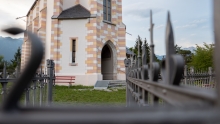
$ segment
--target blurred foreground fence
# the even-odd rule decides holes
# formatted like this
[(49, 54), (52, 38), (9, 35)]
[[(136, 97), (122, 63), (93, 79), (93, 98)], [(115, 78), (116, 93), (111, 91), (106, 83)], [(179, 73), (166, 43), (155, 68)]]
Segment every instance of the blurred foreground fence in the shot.
[[(152, 11), (150, 14), (150, 59), (149, 64), (147, 58), (146, 41), (142, 47), (139, 40), (138, 45), (138, 56), (134, 55), (129, 59), (125, 59), (124, 63), (126, 68), (127, 94), (127, 106), (146, 106), (162, 104), (166, 104), (176, 106), (185, 106), (191, 104), (205, 105), (208, 103), (212, 105), (216, 104), (215, 103), (214, 96), (214, 90), (209, 91), (208, 89), (204, 89), (203, 87), (211, 89), (215, 87), (215, 83), (212, 70), (210, 67), (208, 72), (197, 71), (192, 68), (189, 70), (187, 70), (187, 66), (184, 67), (185, 63), (183, 58), (181, 55), (175, 54), (174, 43), (174, 39), (172, 26), (169, 13), (167, 19), (165, 44), (166, 46), (166, 58), (162, 62), (161, 66), (154, 59), (153, 29), (154, 25), (152, 19)], [(141, 54), (141, 47), (142, 49), (142, 57)], [(161, 78), (158, 76), (161, 75)]]
[[(150, 62), (147, 63), (146, 50), (145, 52), (146, 42), (143, 46), (143, 53), (141, 58), (140, 53), (140, 43), (139, 46), (138, 58), (130, 60), (131, 59), (125, 59), (127, 90), (126, 98), (127, 98), (127, 108), (91, 107), (87, 108), (83, 107), (68, 107), (64, 108), (56, 107), (44, 107), (40, 108), (36, 107), (22, 107), (18, 105), (19, 100), (22, 96), (24, 89), (28, 87), (42, 60), (44, 51), (43, 45), (39, 38), (31, 33), (27, 32), (29, 38), (32, 44), (31, 52), (32, 52), (28, 65), (20, 76), (16, 81), (15, 85), (9, 93), (0, 110), (0, 123), (32, 123), (41, 124), (79, 123), (96, 124), (109, 123), (113, 124), (118, 123), (134, 124), (138, 123), (161, 124), (216, 124), (220, 123), (220, 64), (220, 55), (219, 57), (220, 49), (220, 0), (213, 0), (214, 10), (214, 19), (215, 46), (214, 55), (216, 86), (216, 90), (211, 90), (195, 87), (191, 87), (180, 85), (184, 70), (184, 61), (183, 57), (179, 55), (175, 55), (174, 46), (174, 36), (169, 14), (168, 15), (166, 30), (166, 39), (165, 37), (166, 45), (166, 58), (162, 63), (161, 67), (154, 60), (153, 28), (154, 24), (152, 22), (152, 12), (150, 20), (151, 29), (150, 27), (151, 45)], [(11, 33), (12, 34), (16, 34), (24, 32), (23, 30), (16, 28), (11, 28), (4, 31)], [(160, 107), (156, 106), (161, 103), (169, 106)], [(161, 72), (162, 80), (159, 80), (159, 75)], [(50, 85), (52, 79), (50, 77)], [(9, 81), (1, 81), (5, 83)]]
[[(45, 104), (53, 102), (52, 101), (52, 90), (54, 83), (54, 64), (53, 60), (47, 60), (47, 68), (43, 70), (44, 69), (40, 68), (32, 79), (32, 80), (29, 87), (25, 89), (24, 97), (22, 97), (21, 102), (25, 102), (23, 103), (27, 106), (41, 106)], [(19, 65), (13, 72), (12, 70), (8, 71), (5, 64), (3, 70), (0, 70), (0, 78), (1, 88), (0, 86), (1, 94), (1, 102), (5, 100), (7, 96), (7, 95), (10, 91), (12, 86), (14, 85), (14, 81), (19, 77), (20, 73), (20, 69)]]

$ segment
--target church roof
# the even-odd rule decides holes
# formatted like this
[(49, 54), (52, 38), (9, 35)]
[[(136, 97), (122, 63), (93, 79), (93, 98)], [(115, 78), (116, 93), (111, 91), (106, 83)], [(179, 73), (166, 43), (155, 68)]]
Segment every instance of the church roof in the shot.
[(27, 16), (28, 16), (30, 12), (34, 7), (36, 4), (38, 0), (34, 0), (36, 1), (34, 2), (26, 15)]
[(83, 6), (79, 4), (77, 5), (76, 5), (72, 7), (61, 12), (61, 14), (57, 17), (55, 18), (58, 19), (79, 19), (90, 18), (91, 16), (91, 15), (90, 11), (83, 7)]

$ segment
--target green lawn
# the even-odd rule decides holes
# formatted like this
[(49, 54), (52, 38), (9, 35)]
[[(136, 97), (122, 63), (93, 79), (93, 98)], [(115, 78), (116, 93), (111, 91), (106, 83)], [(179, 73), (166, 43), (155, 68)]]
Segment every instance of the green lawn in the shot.
[(121, 105), (125, 104), (126, 100), (126, 91), (125, 89), (121, 89), (115, 90), (113, 89), (109, 91), (97, 90), (93, 90), (93, 87), (77, 86), (66, 87), (64, 86), (55, 86), (53, 92), (54, 92), (53, 99), (54, 103), (74, 104), (106, 104)]
[[(126, 99), (126, 90), (124, 89), (108, 89), (109, 91), (98, 90), (94, 90), (93, 87), (79, 86), (70, 86), (72, 87), (64, 86), (57, 86), (53, 87), (53, 103), (58, 105), (61, 104), (66, 105), (64, 104), (73, 105), (107, 105), (125, 105)], [(46, 102), (47, 91), (45, 90), (48, 88), (44, 88), (46, 89), (43, 89), (43, 101)], [(36, 101), (38, 104), (39, 100), (39, 89), (36, 89)], [(32, 105), (32, 102), (33, 90), (31, 90), (30, 93), (30, 102)], [(8, 90), (10, 90), (11, 85), (10, 82), (7, 86)], [(21, 100), (21, 103), (24, 103), (24, 95)], [(2, 95), (0, 95), (0, 102), (3, 102), (2, 101)], [(2, 91), (2, 87), (0, 85), (0, 91)]]
[[(3, 89), (2, 90), (2, 85), (0, 83), (0, 106), (1, 104), (3, 99), (3, 95), (1, 94)], [(10, 83), (7, 83), (6, 87), (7, 91), (7, 93), (12, 86), (13, 84), (13, 82), (9, 82)]]

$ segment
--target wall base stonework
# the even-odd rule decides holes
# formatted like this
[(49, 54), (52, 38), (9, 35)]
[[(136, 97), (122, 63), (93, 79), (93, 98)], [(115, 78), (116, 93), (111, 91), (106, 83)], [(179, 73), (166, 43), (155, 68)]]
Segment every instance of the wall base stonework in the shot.
[[(103, 78), (102, 74), (83, 74), (85, 75), (81, 74), (83, 75), (78, 74), (80, 75), (72, 74), (68, 74), (64, 75), (63, 73), (61, 74), (55, 74), (58, 76), (75, 76), (75, 83), (71, 84), (73, 85), (77, 85), (90, 86), (94, 86), (97, 81), (103, 80), (103, 79), (102, 76)], [(125, 76), (126, 78), (125, 74), (117, 74), (117, 79), (113, 79), (116, 80), (126, 80)], [(69, 84), (67, 83), (58, 83), (55, 85), (69, 86)]]
[(117, 80), (126, 80), (126, 78), (125, 74), (117, 74)]
[[(62, 73), (63, 74), (55, 74), (58, 76), (75, 76), (75, 83), (71, 84), (73, 85), (77, 85), (90, 86), (94, 86), (95, 84), (98, 80), (102, 80), (102, 74), (83, 74), (85, 75), (81, 74), (83, 75), (77, 74), (79, 75), (73, 74), (66, 74), (66, 75)], [(59, 83), (56, 85), (62, 85), (67, 86), (70, 84), (66, 83)]]

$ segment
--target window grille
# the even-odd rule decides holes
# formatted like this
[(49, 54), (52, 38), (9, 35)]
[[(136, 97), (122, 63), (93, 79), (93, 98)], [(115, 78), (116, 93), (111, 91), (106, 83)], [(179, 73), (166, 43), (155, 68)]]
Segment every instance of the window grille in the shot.
[(72, 43), (72, 63), (75, 63), (76, 53), (76, 40), (73, 40)]
[(104, 20), (106, 20), (110, 22), (111, 22), (111, 0), (103, 0), (103, 16)]

